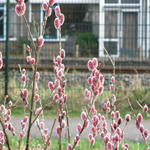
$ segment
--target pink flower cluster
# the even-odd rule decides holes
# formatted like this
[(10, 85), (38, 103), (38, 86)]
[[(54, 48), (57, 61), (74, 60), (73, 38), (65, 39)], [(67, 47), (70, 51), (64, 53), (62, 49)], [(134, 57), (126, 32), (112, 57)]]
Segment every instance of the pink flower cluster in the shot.
[(48, 140), (48, 133), (49, 133), (48, 129), (46, 129), (44, 121), (40, 121), (39, 123), (38, 121), (38, 126), (43, 140), (45, 144), (47, 143), (50, 147), (50, 143), (52, 142), (46, 140)]
[(50, 81), (48, 82), (48, 86), (51, 92), (54, 93), (53, 97), (53, 101), (58, 103), (59, 105), (60, 113), (58, 117), (58, 123), (57, 132), (58, 136), (61, 136), (63, 128), (67, 127), (66, 126), (66, 122), (65, 118), (66, 116), (66, 112), (64, 110), (65, 103), (67, 102), (67, 95), (65, 93), (66, 80), (65, 79), (65, 68), (63, 63), (62, 62), (65, 57), (65, 51), (64, 49), (60, 49), (59, 55), (55, 58), (53, 59), (54, 65), (55, 80), (54, 82)]
[(5, 141), (4, 132), (2, 131), (0, 131), (0, 145), (4, 145)]
[(110, 91), (113, 91), (111, 92), (115, 91), (115, 83), (116, 81), (114, 76), (112, 76), (111, 79), (110, 86), (109, 84)]
[(66, 104), (67, 98), (67, 97), (65, 93), (66, 80), (65, 79), (65, 67), (63, 63), (62, 65), (62, 61), (65, 57), (65, 50), (63, 49), (60, 50), (60, 55), (58, 55), (55, 59), (54, 57), (53, 63), (54, 61), (54, 65), (55, 81), (54, 82), (50, 81), (48, 83), (48, 87), (52, 93), (53, 92), (54, 92), (53, 101), (55, 101), (63, 105), (65, 102)]
[(15, 7), (15, 11), (18, 16), (23, 16), (25, 14), (26, 10), (26, 5), (24, 1), (25, 0), (17, 0), (17, 3)]
[(64, 14), (62, 13), (61, 12), (60, 6), (56, 6), (55, 9), (55, 15), (56, 17), (54, 21), (54, 25), (56, 29), (60, 29), (60, 27), (64, 24), (65, 18)]
[[(119, 111), (113, 112), (113, 110), (111, 114), (112, 122), (110, 125), (111, 131), (109, 131), (107, 122), (104, 116), (100, 114), (96, 111), (92, 113), (91, 127), (92, 125), (91, 132), (93, 133), (89, 134), (89, 138), (91, 145), (93, 145), (95, 140), (95, 137), (98, 135), (100, 135), (104, 142), (107, 150), (118, 150), (119, 148), (119, 146), (122, 141), (124, 137), (124, 132), (125, 131), (121, 130), (120, 125), (122, 124), (123, 120), (120, 115)], [(130, 116), (127, 117), (127, 122), (130, 121)], [(125, 125), (126, 127), (126, 124)]]
[(76, 128), (77, 132), (76, 138), (75, 136), (72, 146), (71, 144), (68, 144), (67, 149), (68, 150), (72, 150), (76, 147), (77, 147), (80, 141), (80, 136), (85, 129), (89, 127), (89, 120), (86, 112), (83, 111), (81, 114), (81, 119), (83, 122), (82, 126), (80, 123), (78, 123)]
[(145, 128), (143, 124), (142, 125), (143, 119), (142, 113), (141, 115), (140, 112), (137, 116), (136, 122), (136, 126), (138, 130), (139, 130), (143, 137), (145, 141), (148, 139), (149, 135), (149, 131), (146, 129)]
[(23, 120), (21, 122), (21, 128), (20, 135), (20, 139), (23, 139), (25, 136), (25, 132), (27, 125), (29, 119), (28, 116), (25, 116)]
[(44, 41), (43, 36), (40, 36), (37, 41), (37, 44), (40, 49), (44, 44)]
[(0, 109), (1, 118), (0, 118), (4, 128), (6, 129), (4, 130), (8, 130), (11, 131), (14, 136), (15, 134), (15, 129), (13, 125), (11, 123), (11, 109), (7, 109), (3, 104), (2, 106), (1, 104)]
[(59, 115), (58, 120), (58, 122), (59, 124), (57, 128), (57, 133), (59, 137), (62, 133), (62, 128), (63, 130), (66, 126), (66, 119), (65, 121), (66, 112), (64, 111)]
[[(104, 89), (104, 77), (97, 68), (98, 66), (98, 60), (96, 58), (92, 58), (94, 59), (88, 61), (88, 68), (90, 72), (91, 70), (91, 74), (89, 78), (88, 77), (88, 82), (91, 87), (92, 91), (94, 96), (97, 96), (102, 94)], [(90, 96), (90, 92), (86, 92), (86, 93), (87, 98), (89, 94)]]
[(0, 51), (0, 69), (2, 69), (3, 65), (3, 61), (2, 54)]

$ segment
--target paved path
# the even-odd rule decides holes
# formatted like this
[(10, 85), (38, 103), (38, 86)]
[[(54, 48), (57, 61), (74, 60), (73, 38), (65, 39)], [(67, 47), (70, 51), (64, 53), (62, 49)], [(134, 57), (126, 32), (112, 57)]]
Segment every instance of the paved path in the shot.
[[(129, 122), (128, 125), (125, 130), (125, 138), (126, 140), (139, 141), (143, 141), (143, 139), (140, 133), (135, 126), (135, 121), (133, 120)], [(81, 119), (79, 118), (71, 118), (69, 122), (70, 122), (70, 127), (71, 137), (74, 137), (76, 134), (76, 126), (79, 122), (82, 123)], [(13, 117), (12, 119), (12, 123), (15, 127), (16, 128), (16, 132), (18, 135), (21, 128), (20, 127), (20, 122), (22, 118), (20, 117)], [(37, 128), (35, 124), (32, 129), (31, 135), (33, 136), (31, 137), (39, 137), (40, 135), (38, 128)], [(52, 125), (53, 121), (53, 118), (45, 118), (46, 128), (50, 129)], [(143, 123), (146, 129), (148, 129), (150, 132), (150, 120), (145, 120)], [(87, 137), (87, 136), (90, 131), (90, 129), (86, 129), (83, 133), (82, 137)], [(57, 138), (58, 137), (56, 133), (56, 129), (55, 131), (54, 129), (53, 138)], [(63, 136), (66, 136), (64, 135), (68, 132), (63, 132)], [(57, 125), (56, 126), (57, 128)], [(150, 138), (149, 139), (150, 141)]]

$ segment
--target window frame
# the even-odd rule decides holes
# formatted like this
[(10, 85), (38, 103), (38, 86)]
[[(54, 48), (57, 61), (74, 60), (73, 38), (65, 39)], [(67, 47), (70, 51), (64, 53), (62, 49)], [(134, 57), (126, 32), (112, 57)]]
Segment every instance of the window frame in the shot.
[[(47, 38), (44, 37), (44, 40), (47, 42), (59, 42), (59, 30), (56, 29), (56, 38), (53, 38), (50, 36)], [(41, 24), (40, 29), (42, 32), (42, 23), (44, 19), (44, 12), (42, 8), (42, 4), (39, 6), (41, 6), (40, 9), (41, 7), (40, 12), (40, 26)], [(61, 42), (65, 42), (66, 40), (66, 38), (61, 38)]]
[(2, 41), (6, 40), (6, 5), (3, 3), (0, 4), (4, 6), (0, 6), (0, 10), (4, 11), (3, 12), (4, 17), (3, 20), (3, 34), (4, 35), (0, 36), (0, 41)]
[[(103, 43), (108, 42), (117, 42), (117, 53), (112, 55), (110, 54), (112, 57), (119, 57), (119, 49), (120, 45), (119, 38), (120, 33), (119, 32), (120, 28), (119, 30), (120, 26), (118, 26), (119, 22), (120, 24), (119, 17), (120, 19), (119, 15), (119, 11), (115, 9), (116, 10), (112, 9), (106, 9), (105, 8), (104, 13), (107, 11), (108, 12), (112, 12), (113, 11), (117, 13), (117, 36), (116, 38), (106, 38), (105, 36), (105, 32), (104, 35)], [(105, 19), (104, 21), (104, 30), (105, 28)], [(104, 54), (103, 52), (104, 56), (106, 56), (105, 53)]]
[[(117, 11), (118, 16), (117, 23), (118, 24), (122, 24), (123, 22), (123, 13), (126, 12), (137, 12), (138, 18), (138, 24), (140, 24), (142, 20), (141, 19), (140, 14), (141, 4), (141, 0), (139, 4), (125, 4), (121, 3), (121, 0), (119, 0), (119, 2), (115, 4), (111, 3), (104, 3), (103, 8), (104, 13), (105, 15), (105, 11)], [(117, 42), (118, 44), (117, 49), (118, 47), (117, 51), (117, 54), (115, 55), (110, 55), (113, 57), (119, 57), (120, 55), (120, 48), (122, 47), (123, 41), (123, 27), (118, 25), (117, 29), (118, 31), (117, 38), (105, 38), (105, 34), (104, 32), (103, 44), (104, 46), (104, 42)], [(139, 26), (138, 25), (138, 27), (137, 31), (138, 29), (137, 41), (138, 39), (137, 43), (140, 43), (140, 38), (139, 38), (141, 33), (140, 32), (141, 30)], [(108, 57), (107, 56), (106, 54), (105, 56), (104, 50), (102, 56)], [(105, 16), (104, 18), (104, 29), (105, 27)], [(133, 10), (132, 7), (135, 7)], [(136, 46), (139, 47), (139, 45)]]

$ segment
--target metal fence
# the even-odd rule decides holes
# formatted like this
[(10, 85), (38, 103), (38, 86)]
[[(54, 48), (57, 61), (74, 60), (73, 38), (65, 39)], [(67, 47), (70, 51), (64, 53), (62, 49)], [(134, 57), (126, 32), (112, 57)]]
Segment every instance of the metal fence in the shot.
[[(60, 4), (62, 12), (65, 14), (66, 21), (62, 28), (62, 39), (63, 47), (65, 48), (67, 57), (90, 57), (95, 56), (101, 58), (106, 58), (108, 57), (104, 49), (106, 49), (111, 56), (118, 60), (135, 60), (141, 62), (141, 60), (148, 60), (150, 56), (150, 0), (57, 0), (57, 3), (54, 5), (52, 15), (48, 19), (46, 27), (46, 31), (44, 36), (45, 40), (45, 45), (40, 56), (44, 59), (48, 59), (52, 56), (57, 54), (59, 49), (58, 45), (59, 39), (58, 31), (54, 27), (53, 22), (55, 17), (54, 10), (56, 6)], [(5, 50), (6, 30), (7, 25), (9, 29), (9, 54), (11, 59), (22, 59), (26, 54), (26, 45), (30, 45), (30, 41), (27, 33), (23, 19), (19, 17), (15, 14), (15, 0), (10, 0), (9, 9), (9, 23), (10, 24), (6, 24), (7, 15), (6, 8), (6, 2), (9, 2), (4, 0), (0, 0), (0, 50), (3, 51)], [(28, 0), (27, 5), (27, 10), (26, 15), (32, 31), (34, 37), (36, 38), (36, 31), (40, 30), (42, 22), (44, 18), (44, 12), (42, 9), (42, 3), (47, 0)]]

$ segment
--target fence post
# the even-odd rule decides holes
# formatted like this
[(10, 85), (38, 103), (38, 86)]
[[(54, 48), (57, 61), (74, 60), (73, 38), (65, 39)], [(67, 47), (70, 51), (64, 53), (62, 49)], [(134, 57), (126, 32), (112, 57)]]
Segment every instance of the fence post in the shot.
[(5, 75), (4, 73), (5, 79), (5, 96), (9, 95), (8, 94), (8, 83), (9, 79), (8, 79), (9, 65), (9, 12), (10, 0), (7, 0), (6, 11), (6, 33), (5, 48)]

